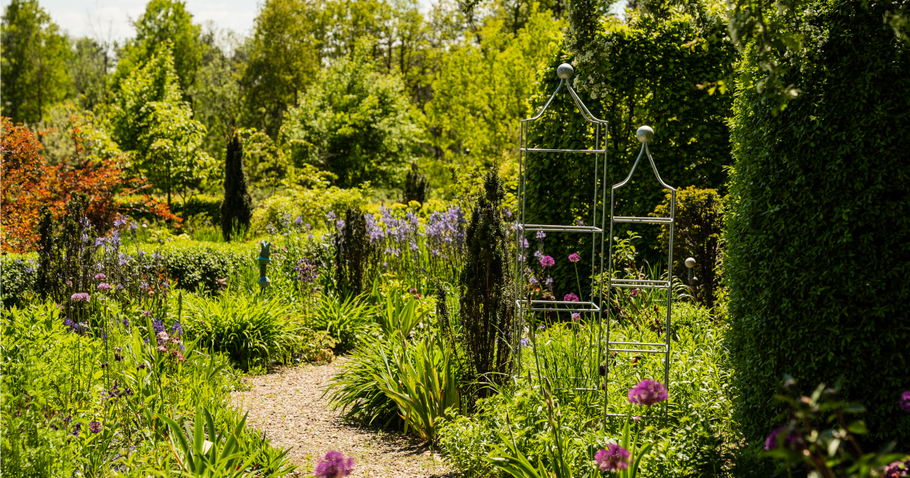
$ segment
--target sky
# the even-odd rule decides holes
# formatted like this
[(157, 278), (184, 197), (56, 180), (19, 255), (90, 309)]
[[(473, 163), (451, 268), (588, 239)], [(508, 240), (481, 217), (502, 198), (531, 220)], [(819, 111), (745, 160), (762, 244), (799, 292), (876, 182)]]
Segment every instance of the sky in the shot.
[[(39, 4), (50, 14), (54, 22), (73, 37), (89, 37), (107, 41), (122, 41), (136, 35), (130, 21), (138, 18), (144, 11), (147, 0), (39, 0)], [(247, 34), (251, 32), (254, 20), (259, 10), (260, 0), (185, 0), (187, 9), (193, 16), (194, 22), (200, 24), (210, 21), (215, 22), (219, 28), (226, 28), (242, 34)], [(613, 5), (612, 11), (622, 12), (627, 0), (623, 0)], [(428, 9), (431, 0), (419, 0), (424, 9)], [(4, 7), (9, 4), (11, 0), (1, 0)]]

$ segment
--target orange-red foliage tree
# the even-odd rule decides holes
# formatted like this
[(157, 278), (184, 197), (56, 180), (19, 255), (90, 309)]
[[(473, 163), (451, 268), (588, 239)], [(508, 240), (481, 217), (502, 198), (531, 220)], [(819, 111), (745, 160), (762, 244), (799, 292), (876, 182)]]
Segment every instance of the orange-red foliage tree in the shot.
[[(102, 161), (87, 155), (86, 138), (82, 127), (75, 120), (70, 135), (76, 147), (76, 156), (55, 166), (50, 166), (40, 152), (42, 146), (35, 134), (20, 124), (14, 124), (5, 116), (2, 120), (2, 139), (0, 145), (0, 246), (4, 252), (25, 252), (33, 250), (38, 237), (37, 226), (41, 207), (47, 205), (55, 218), (61, 217), (72, 193), (84, 193), (90, 197), (90, 204), (86, 213), (90, 221), (101, 231), (108, 229), (118, 213), (114, 199), (118, 193), (135, 194), (145, 188), (144, 184), (125, 180), (121, 166), (124, 159), (122, 154)], [(165, 219), (177, 219), (169, 211), (167, 207), (149, 197), (146, 205), (157, 215)]]

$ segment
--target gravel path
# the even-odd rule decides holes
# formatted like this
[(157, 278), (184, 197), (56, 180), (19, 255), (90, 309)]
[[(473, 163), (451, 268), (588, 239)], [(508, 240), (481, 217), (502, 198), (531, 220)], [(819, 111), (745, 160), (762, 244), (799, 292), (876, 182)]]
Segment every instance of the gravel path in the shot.
[(232, 402), (250, 414), (247, 422), (263, 431), (276, 447), (290, 448), (289, 459), (297, 465), (302, 476), (309, 476), (318, 460), (329, 450), (336, 450), (355, 459), (355, 468), (350, 478), (367, 477), (431, 477), (438, 478), (454, 476), (439, 456), (428, 447), (396, 434), (390, 434), (344, 423), (337, 412), (331, 410), (321, 396), (331, 377), (339, 371), (339, 360), (332, 364), (315, 366), (305, 365), (280, 369), (275, 373), (249, 378), (250, 391), (233, 393)]

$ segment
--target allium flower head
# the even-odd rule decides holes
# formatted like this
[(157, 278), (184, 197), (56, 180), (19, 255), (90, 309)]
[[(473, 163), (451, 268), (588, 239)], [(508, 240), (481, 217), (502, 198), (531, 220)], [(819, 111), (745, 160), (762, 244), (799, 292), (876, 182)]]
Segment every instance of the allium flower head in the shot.
[(96, 280), (102, 280), (106, 279), (106, 275), (102, 273), (99, 273), (94, 276), (95, 281)]
[(86, 301), (87, 303), (90, 299), (90, 294), (86, 293), (76, 293), (71, 295), (71, 300), (75, 302), (82, 301)]
[(580, 300), (578, 296), (573, 293), (569, 293), (564, 296), (564, 301), (578, 302)]
[(543, 256), (540, 260), (541, 265), (544, 267), (551, 267), (555, 264), (555, 260), (550, 256)]
[(98, 284), (97, 287), (98, 290), (107, 291), (111, 289), (111, 286), (107, 283), (101, 282), (103, 283)]
[(602, 471), (611, 471), (626, 470), (630, 464), (631, 458), (631, 453), (618, 445), (613, 444), (609, 444), (606, 449), (599, 450), (595, 455), (595, 462), (598, 468)]
[(903, 412), (910, 413), (910, 390), (909, 390), (902, 393), (900, 401), (900, 408)]
[(340, 478), (348, 476), (352, 472), (354, 464), (353, 458), (345, 458), (343, 454), (337, 451), (329, 451), (318, 463), (314, 471), (315, 478)]
[(665, 400), (668, 398), (668, 392), (664, 385), (658, 382), (651, 380), (644, 380), (628, 391), (628, 399), (630, 403), (635, 404), (650, 406)]
[[(783, 440), (783, 445), (785, 449), (793, 449), (799, 438), (797, 434), (790, 430), (789, 426), (781, 426), (771, 432), (765, 442), (765, 450), (777, 449), (781, 443), (779, 440)], [(785, 432), (785, 437), (782, 439), (778, 436)]]
[(579, 262), (581, 258), (579, 254), (577, 253), (573, 253), (568, 256), (568, 260), (573, 263), (575, 263)]

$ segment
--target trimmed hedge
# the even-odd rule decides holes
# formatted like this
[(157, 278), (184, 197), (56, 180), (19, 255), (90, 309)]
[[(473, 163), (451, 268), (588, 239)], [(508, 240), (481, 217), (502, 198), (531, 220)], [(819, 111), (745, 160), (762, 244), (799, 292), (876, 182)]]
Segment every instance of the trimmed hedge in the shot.
[[(747, 80), (737, 94), (732, 125), (736, 163), (730, 190), (732, 199), (727, 215), (725, 277), (730, 288), (728, 343), (735, 371), (736, 417), (749, 441), (757, 446), (779, 424), (781, 408), (771, 396), (779, 392), (784, 374), (792, 374), (805, 394), (822, 381), (833, 386), (842, 377), (841, 397), (865, 405), (870, 444), (876, 446), (896, 439), (899, 451), (910, 449), (910, 414), (899, 411), (899, 395), (910, 386), (910, 234), (910, 46), (895, 39), (893, 30), (882, 22), (887, 6), (846, 0), (822, 1), (800, 21), (809, 46), (803, 54), (780, 60), (792, 68), (786, 81), (802, 91), (783, 111), (775, 114), (773, 101), (764, 99)], [(757, 74), (758, 66), (747, 57), (743, 72), (746, 78)]]
[(254, 244), (229, 244), (174, 241), (161, 246), (160, 253), (164, 256), (167, 266), (167, 271), (170, 278), (177, 281), (177, 287), (191, 291), (210, 291), (217, 290), (221, 287), (217, 279), (228, 279), (240, 275), (244, 267), (259, 267), (255, 261), (259, 248)]

